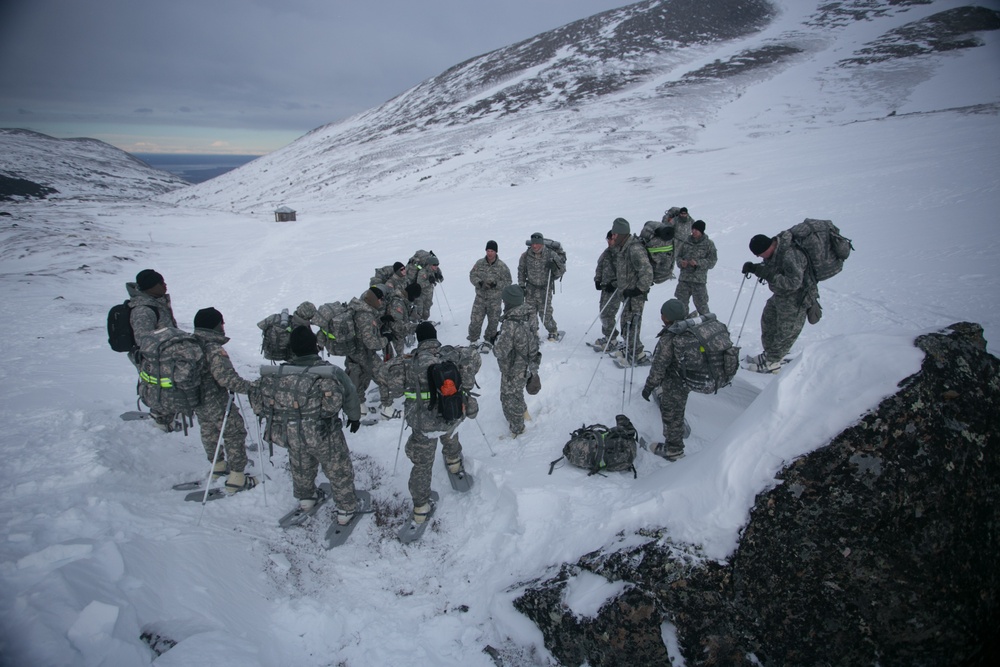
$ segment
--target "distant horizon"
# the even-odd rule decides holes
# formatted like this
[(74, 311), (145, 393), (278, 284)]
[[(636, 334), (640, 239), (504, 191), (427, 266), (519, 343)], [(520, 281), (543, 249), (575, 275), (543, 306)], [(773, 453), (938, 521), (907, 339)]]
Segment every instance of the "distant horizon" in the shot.
[(173, 153), (140, 153), (128, 152), (134, 157), (157, 169), (168, 172), (183, 179), (188, 182), (194, 184), (203, 182), (239, 167), (262, 156), (251, 154)]

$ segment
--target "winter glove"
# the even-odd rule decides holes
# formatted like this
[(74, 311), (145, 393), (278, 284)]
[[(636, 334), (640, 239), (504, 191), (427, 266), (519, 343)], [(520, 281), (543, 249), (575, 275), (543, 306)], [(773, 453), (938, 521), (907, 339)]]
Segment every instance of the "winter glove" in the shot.
[(644, 387), (641, 393), (642, 398), (648, 402), (650, 398), (652, 391), (649, 387)]
[(484, 282), (480, 280), (479, 282), (478, 280), (478, 286), (480, 289), (484, 288)]
[(546, 266), (547, 270), (551, 272), (555, 272), (558, 270), (558, 266), (555, 260), (549, 260), (546, 264)]
[(526, 386), (527, 393), (530, 395), (535, 395), (539, 393), (541, 389), (541, 382), (539, 377), (536, 373), (532, 373), (529, 377)]
[(617, 286), (617, 281), (612, 281), (605, 286), (605, 289), (609, 291), (613, 291), (617, 290), (618, 284)]
[(605, 288), (604, 287), (599, 279), (595, 279), (595, 286), (597, 290), (597, 291), (601, 291)]
[(757, 274), (757, 266), (753, 263), (748, 261), (743, 265), (742, 272), (747, 277), (752, 274), (755, 275)]
[(491, 289), (495, 289), (497, 286), (495, 282), (490, 282), (487, 286)]
[(623, 296), (627, 298), (633, 298), (645, 295), (642, 291), (637, 288), (630, 288), (623, 291)]
[(380, 332), (381, 336), (385, 338), (387, 341), (392, 342), (396, 340), (396, 335), (389, 329), (385, 329)]
[(359, 430), (360, 426), (360, 420), (349, 420), (348, 423), (350, 432), (355, 433)]

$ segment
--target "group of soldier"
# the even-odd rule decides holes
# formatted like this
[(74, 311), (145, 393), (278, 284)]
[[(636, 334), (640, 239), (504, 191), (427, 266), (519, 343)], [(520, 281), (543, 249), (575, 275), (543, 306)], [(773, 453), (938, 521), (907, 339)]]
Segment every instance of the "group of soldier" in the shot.
[[(373, 380), (379, 387), (381, 419), (401, 417), (393, 407), (394, 397), (405, 396), (403, 415), (412, 431), (404, 449), (413, 466), (409, 482), (414, 523), (423, 523), (432, 510), (431, 473), (438, 439), (449, 473), (463, 472), (462, 448), (455, 427), (421, 406), (429, 391), (426, 369), (441, 357), (436, 328), (429, 320), (435, 285), (443, 280), (438, 259), (431, 253), (379, 269), (355, 304), (355, 350), (346, 356), (343, 372), (335, 374), (349, 431), (356, 432), (366, 411), (365, 392)], [(651, 358), (644, 350), (641, 338), (642, 313), (654, 280), (650, 254), (624, 218), (616, 218), (606, 236), (607, 246), (598, 259), (594, 282), (598, 291), (602, 334), (593, 347), (615, 354), (622, 365), (652, 365), (641, 395), (647, 400), (657, 393), (665, 438), (650, 449), (671, 461), (683, 456), (687, 391), (677, 368), (691, 337), (674, 336), (670, 326), (694, 315), (687, 305), (691, 299), (698, 314), (710, 313), (706, 274), (717, 264), (717, 252), (702, 220), (693, 220), (685, 208), (669, 210), (662, 221), (673, 229), (673, 247), (669, 259), (679, 270), (674, 296), (659, 311), (664, 325)], [(548, 246), (542, 233), (533, 233), (519, 259), (516, 283), (492, 239), (468, 274), (476, 293), (468, 329), (469, 350), (493, 351), (501, 374), (500, 401), (512, 438), (524, 432), (527, 410), (524, 393), (537, 393), (541, 389), (539, 320), (553, 342), (561, 338), (553, 314), (554, 283), (566, 271), (565, 258)], [(194, 316), (194, 333), (204, 348), (207, 364), (202, 382), (203, 398), (197, 412), (203, 446), (217, 477), (226, 477), (224, 491), (234, 493), (253, 487), (257, 481), (246, 473), (245, 422), (229, 395), (251, 392), (255, 383), (239, 376), (228, 357), (223, 315), (214, 308), (204, 308)], [(765, 280), (773, 293), (761, 317), (763, 352), (749, 361), (750, 371), (775, 372), (801, 330), (806, 317), (802, 303), (817, 296), (816, 286), (804, 278), (804, 258), (786, 237), (755, 235), (749, 250), (764, 262), (744, 264), (743, 273)], [(320, 465), (331, 482), (339, 523), (346, 524), (362, 508), (354, 491), (353, 469), (340, 419), (302, 431), (287, 441), (295, 497), (304, 511), (317, 504), (316, 473)], [(127, 287), (131, 300), (130, 320), (136, 340), (162, 327), (177, 327), (163, 275), (146, 268)], [(291, 338), (292, 366), (331, 365), (319, 356), (321, 345), (311, 325), (319, 309), (306, 301), (297, 308)], [(174, 415), (152, 413), (156, 424), (165, 431), (172, 430)], [(465, 417), (474, 418), (478, 408), (472, 395), (466, 397)], [(225, 456), (216, 460), (217, 441), (222, 436)], [(417, 346), (406, 354), (407, 342)]]

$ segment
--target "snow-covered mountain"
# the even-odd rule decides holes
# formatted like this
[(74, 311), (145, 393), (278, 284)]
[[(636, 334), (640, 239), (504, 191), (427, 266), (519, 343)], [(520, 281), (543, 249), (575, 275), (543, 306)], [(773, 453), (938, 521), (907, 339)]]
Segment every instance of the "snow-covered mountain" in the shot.
[(28, 130), (0, 128), (0, 176), (5, 187), (0, 187), (0, 198), (37, 192), (53, 199), (90, 198), (117, 200), (145, 198), (187, 186), (187, 182), (167, 172), (155, 169), (124, 151), (102, 141), (87, 138), (69, 139), (58, 139)]
[(917, 0), (853, 0), (833, 3), (712, 0), (649, 0), (608, 11), (461, 63), (372, 110), (315, 130), (284, 148), (211, 182), (170, 194), (164, 200), (241, 211), (285, 203), (328, 210), (369, 196), (376, 187), (381, 196), (535, 182), (600, 165), (626, 164), (717, 142), (749, 141), (762, 135), (996, 102), (964, 95), (928, 98), (920, 94), (921, 85), (960, 51), (983, 46), (986, 33), (1000, 27), (997, 11), (987, 3)]

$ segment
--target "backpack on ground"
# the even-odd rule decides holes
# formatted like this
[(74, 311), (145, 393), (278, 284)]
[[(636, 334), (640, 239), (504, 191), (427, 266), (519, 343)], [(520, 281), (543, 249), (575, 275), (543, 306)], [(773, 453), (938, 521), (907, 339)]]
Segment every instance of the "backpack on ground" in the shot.
[(316, 309), (316, 313), (312, 318), (312, 322), (320, 328), (318, 339), (329, 356), (346, 356), (354, 351), (356, 340), (353, 301), (349, 303), (333, 302), (321, 305)]
[(670, 278), (673, 268), (672, 260), (674, 245), (673, 241), (674, 231), (672, 226), (662, 221), (647, 221), (638, 237), (646, 248), (653, 270), (653, 284), (661, 284)]
[[(260, 418), (266, 420), (265, 439), (270, 443), (288, 447), (287, 430), (305, 422), (323, 420), (338, 420), (343, 402), (343, 394), (333, 366), (326, 364), (306, 367), (283, 364), (276, 366), (260, 366), (261, 377), (248, 395), (252, 411)], [(340, 428), (340, 424), (333, 423), (333, 427)]]
[[(561, 279), (565, 273), (567, 265), (567, 255), (560, 242), (547, 238), (543, 238), (543, 245), (553, 251), (561, 260), (564, 269), (557, 275), (553, 274), (553, 279)], [(526, 246), (530, 246), (531, 242), (530, 239), (524, 242)]]
[(201, 380), (208, 367), (203, 348), (195, 336), (174, 327), (163, 327), (143, 336), (138, 352), (139, 372), (138, 392), (142, 402), (152, 410), (165, 414), (179, 414), (189, 418), (201, 403)]
[(138, 347), (130, 319), (130, 314), (132, 309), (129, 305), (131, 299), (127, 299), (121, 304), (117, 304), (109, 310), (107, 319), (108, 341), (112, 350), (118, 352), (130, 352)]
[(739, 348), (733, 345), (728, 328), (716, 318), (714, 314), (708, 314), (676, 323), (670, 327), (669, 331), (679, 336), (693, 336), (698, 342), (698, 346), (681, 346), (678, 355), (678, 365), (681, 376), (690, 390), (705, 394), (712, 394), (731, 383), (739, 368)]
[(475, 376), (481, 366), (481, 357), (478, 350), (468, 347), (456, 347), (448, 345), (440, 347), (439, 354), (441, 360), (427, 367), (427, 378), (429, 395), (428, 410), (436, 410), (443, 420), (451, 422), (461, 418), (465, 413), (471, 388), (475, 386)]
[(310, 323), (290, 314), (288, 309), (283, 309), (280, 314), (273, 314), (256, 324), (262, 331), (261, 352), (265, 359), (276, 361), (286, 361), (292, 358), (290, 346), (291, 333), (294, 328), (301, 325), (306, 325)]
[(803, 251), (808, 258), (812, 274), (816, 281), (825, 280), (839, 273), (853, 248), (852, 241), (840, 234), (839, 229), (830, 220), (806, 219), (802, 222), (790, 228), (794, 245)]
[(637, 449), (638, 436), (635, 428), (627, 416), (620, 414), (616, 416), (616, 427), (609, 428), (601, 424), (585, 425), (571, 433), (570, 440), (564, 445), (561, 457), (551, 462), (549, 473), (551, 475), (556, 464), (564, 458), (574, 466), (588, 470), (588, 476), (609, 471), (632, 471), (634, 478), (638, 476), (634, 466)]

